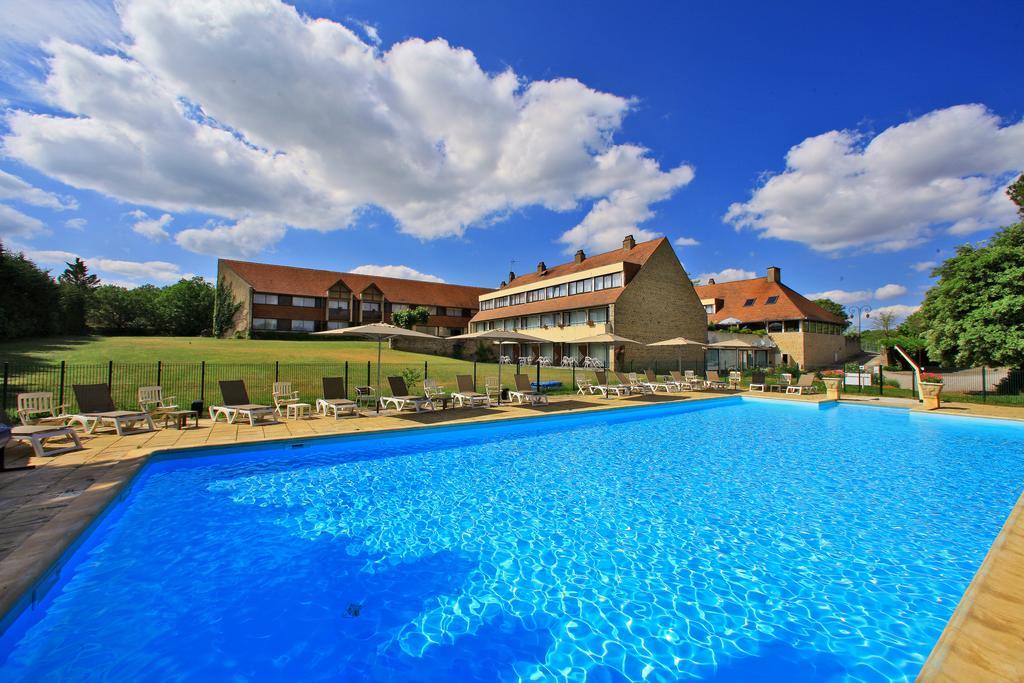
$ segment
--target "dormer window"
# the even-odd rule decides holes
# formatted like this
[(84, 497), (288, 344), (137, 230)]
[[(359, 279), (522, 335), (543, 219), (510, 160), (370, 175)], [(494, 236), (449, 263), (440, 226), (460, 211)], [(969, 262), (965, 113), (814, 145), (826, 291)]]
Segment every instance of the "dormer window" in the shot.
[(749, 298), (751, 299), (747, 299), (743, 305), (745, 307), (749, 307), (753, 306), (756, 300), (755, 298)]
[(778, 300), (778, 296), (769, 296), (766, 301), (766, 305), (771, 305), (777, 303)]

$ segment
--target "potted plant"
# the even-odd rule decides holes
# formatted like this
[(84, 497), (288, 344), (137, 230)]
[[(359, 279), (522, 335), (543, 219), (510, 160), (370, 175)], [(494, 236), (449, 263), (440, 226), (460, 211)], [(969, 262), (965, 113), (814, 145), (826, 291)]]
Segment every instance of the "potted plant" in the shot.
[(845, 376), (844, 370), (834, 369), (822, 371), (820, 375), (825, 385), (827, 398), (837, 401), (840, 397), (841, 389)]
[(920, 374), (920, 382), (919, 387), (920, 397), (924, 404), (925, 409), (930, 410), (934, 410), (940, 407), (943, 384), (943, 376), (937, 373), (932, 373), (924, 372)]

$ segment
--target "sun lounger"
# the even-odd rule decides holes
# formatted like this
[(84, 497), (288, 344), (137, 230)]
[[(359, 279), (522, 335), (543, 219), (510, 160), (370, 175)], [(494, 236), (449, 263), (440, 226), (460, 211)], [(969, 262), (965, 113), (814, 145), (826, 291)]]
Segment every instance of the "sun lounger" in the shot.
[(682, 389), (691, 390), (695, 388), (692, 383), (685, 378), (681, 372), (677, 371), (670, 371), (671, 380), (679, 384)]
[(796, 384), (791, 384), (786, 387), (786, 394), (796, 394), (800, 395), (807, 394), (818, 393), (818, 388), (813, 383), (815, 378), (813, 373), (808, 372), (801, 375)]
[(540, 403), (548, 404), (548, 397), (544, 394), (534, 390), (527, 375), (523, 374), (515, 374), (514, 378), (516, 390), (509, 392), (510, 399), (521, 404), (528, 402), (531, 406)]
[(322, 383), (324, 396), (316, 402), (316, 413), (322, 413), (325, 417), (333, 414), (336, 420), (341, 412), (353, 415), (358, 415), (356, 402), (346, 399), (345, 394), (344, 377), (322, 377)]
[(456, 379), (458, 391), (451, 396), (458, 406), (463, 407), (467, 405), (474, 407), (481, 405), (490, 407), (490, 397), (486, 394), (477, 392), (471, 375), (457, 375)]
[(117, 410), (108, 388), (106, 384), (93, 384), (89, 385), (72, 385), (79, 408), (79, 414), (93, 420), (89, 432), (93, 433), (100, 425), (112, 425), (119, 437), (132, 433), (141, 433), (155, 430), (155, 425), (150, 415), (144, 412)]
[(611, 394), (618, 396), (627, 396), (633, 393), (629, 385), (618, 384), (612, 385), (607, 382), (607, 372), (598, 370), (595, 373), (596, 384), (591, 385), (591, 391), (601, 393), (603, 398), (607, 398)]
[(766, 391), (765, 373), (761, 372), (753, 372), (752, 375), (751, 382), (748, 387), (748, 391), (759, 391), (763, 392)]
[(251, 403), (243, 380), (221, 380), (219, 384), (224, 404), (217, 406), (210, 406), (209, 413), (211, 420), (215, 423), (220, 416), (224, 416), (226, 421), (232, 425), (239, 416), (249, 420), (250, 426), (256, 426), (257, 421), (263, 424), (273, 424), (277, 423), (275, 407), (271, 406)]
[(654, 390), (649, 386), (638, 381), (635, 383), (630, 381), (629, 377), (624, 374), (624, 373), (616, 371), (614, 373), (620, 384), (628, 386), (632, 393), (645, 394), (653, 394)]
[(728, 389), (729, 384), (721, 379), (717, 371), (713, 370), (707, 370), (707, 378), (705, 384), (708, 388), (715, 389)]
[(654, 391), (662, 389), (667, 393), (681, 391), (681, 386), (678, 382), (672, 381), (659, 381), (652, 369), (649, 368), (644, 371), (646, 382), (643, 382)]
[[(35, 455), (40, 457), (47, 456), (54, 456), (68, 452), (82, 449), (82, 445), (75, 431), (70, 426), (50, 425), (23, 425), (12, 428), (10, 434), (11, 440), (26, 442), (30, 444)], [(46, 450), (44, 443), (47, 439), (62, 438), (71, 440), (73, 445)]]
[(426, 396), (419, 396), (411, 395), (403, 378), (398, 376), (390, 376), (387, 378), (392, 392), (392, 396), (382, 396), (380, 399), (382, 407), (387, 408), (388, 405), (392, 405), (397, 410), (401, 411), (408, 407), (414, 408), (416, 412), (421, 412), (422, 408), (429, 407), (432, 411), (435, 406), (430, 398)]

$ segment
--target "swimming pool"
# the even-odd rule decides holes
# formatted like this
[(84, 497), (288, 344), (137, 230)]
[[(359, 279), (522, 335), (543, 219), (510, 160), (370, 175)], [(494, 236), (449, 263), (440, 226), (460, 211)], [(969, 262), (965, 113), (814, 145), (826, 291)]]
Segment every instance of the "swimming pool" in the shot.
[(219, 451), (155, 459), (67, 561), (59, 580), (36, 606), (20, 614), (0, 639), (0, 677), (4, 680), (538, 680), (910, 680), (921, 666), (1019, 494), (1024, 476), (1024, 429), (1006, 422), (944, 418), (887, 409), (728, 399), (504, 423)]

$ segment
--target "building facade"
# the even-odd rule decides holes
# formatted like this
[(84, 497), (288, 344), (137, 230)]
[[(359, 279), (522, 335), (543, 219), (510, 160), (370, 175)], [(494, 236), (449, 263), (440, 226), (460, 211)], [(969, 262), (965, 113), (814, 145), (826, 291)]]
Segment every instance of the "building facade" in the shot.
[[(805, 369), (813, 369), (842, 362), (849, 357), (859, 353), (859, 345), (843, 335), (848, 324), (844, 319), (824, 309), (782, 283), (780, 268), (768, 267), (766, 277), (721, 283), (710, 282), (696, 288), (710, 324), (720, 329), (742, 328), (749, 331), (764, 330), (777, 348), (774, 352), (764, 351), (765, 354), (774, 353), (776, 358), (765, 358), (770, 364), (795, 365)], [(708, 349), (708, 367), (719, 367), (721, 363), (713, 349)], [(760, 357), (754, 364), (761, 365)]]
[(443, 337), (464, 333), (472, 316), (477, 313), (479, 296), (492, 291), (484, 288), (421, 281), (219, 259), (218, 264), (218, 282), (225, 282), (241, 306), (230, 333), (313, 332), (379, 322), (389, 323), (393, 313), (422, 305), (430, 311), (428, 322), (416, 330)]
[[(707, 339), (707, 321), (694, 287), (667, 239), (663, 238), (637, 244), (632, 236), (626, 236), (621, 249), (590, 256), (579, 250), (572, 262), (550, 267), (541, 261), (535, 272), (517, 276), (514, 272), (498, 289), (479, 296), (479, 311), (471, 320), (471, 332), (495, 329), (517, 330), (545, 340), (542, 344), (503, 347), (503, 354), (515, 356), (545, 356), (558, 366), (563, 357), (600, 359), (606, 366), (619, 367), (625, 360), (637, 364), (675, 360), (681, 356), (686, 362), (697, 362), (704, 356), (700, 348), (647, 347), (647, 343), (683, 336), (702, 342)], [(579, 341), (602, 333), (612, 333), (637, 341), (641, 344), (586, 344)]]

